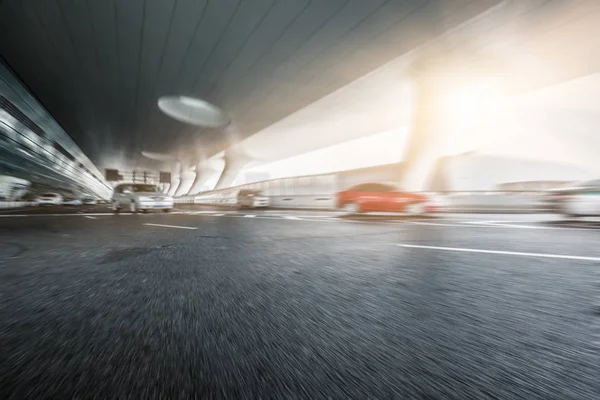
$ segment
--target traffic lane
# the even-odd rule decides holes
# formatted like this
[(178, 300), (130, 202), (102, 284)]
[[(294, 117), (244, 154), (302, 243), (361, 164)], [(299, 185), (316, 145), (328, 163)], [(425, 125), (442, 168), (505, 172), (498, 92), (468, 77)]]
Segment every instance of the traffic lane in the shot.
[[(300, 293), (302, 307), (318, 304), (327, 319), (331, 324), (325, 331), (337, 332), (340, 326), (353, 326), (348, 334), (352, 343), (368, 342), (367, 349), (352, 345), (351, 352), (365, 352), (378, 358), (376, 340), (400, 347), (387, 350), (390, 357), (403, 361), (390, 372), (409, 377), (406, 381), (395, 381), (406, 386), (446, 383), (412, 395), (428, 395), (432, 398), (487, 398), (486, 393), (494, 393), (499, 398), (593, 398), (598, 388), (594, 376), (598, 376), (598, 322), (598, 264), (572, 262), (564, 272), (565, 263), (536, 259), (508, 259), (498, 256), (488, 256), (404, 250), (401, 254), (384, 250), (368, 252), (362, 240), (356, 246), (360, 251), (349, 251), (346, 242), (338, 248), (328, 245), (328, 251), (333, 252), (340, 263), (332, 265), (330, 254), (304, 255), (299, 265), (317, 265), (321, 277), (305, 273), (310, 282), (318, 282), (317, 288), (307, 291), (304, 284), (289, 276), (283, 276), (278, 280), (295, 289), (286, 292)], [(394, 378), (385, 379), (387, 371), (377, 367), (376, 377), (391, 386)], [(338, 308), (340, 296), (357, 309)], [(344, 314), (351, 315), (345, 322)]]
[[(562, 259), (565, 268), (569, 267), (570, 258), (600, 258), (600, 251), (596, 245), (598, 232), (583, 229), (574, 231), (557, 229), (547, 230), (512, 229), (502, 226), (472, 225), (469, 220), (461, 224), (454, 222), (435, 222), (411, 219), (392, 223), (381, 221), (360, 222), (362, 230), (339, 231), (334, 229), (325, 229), (322, 225), (344, 223), (351, 226), (360, 225), (358, 221), (288, 217), (268, 217), (259, 215), (249, 220), (274, 219), (270, 224), (255, 223), (251, 229), (253, 237), (259, 240), (290, 240), (289, 223), (311, 225), (315, 228), (309, 230), (309, 237), (299, 237), (306, 240), (314, 239), (323, 240), (340, 235), (352, 237), (366, 234), (381, 238), (389, 244), (422, 247), (420, 251), (439, 252), (457, 251), (499, 253), (506, 257), (510, 253), (520, 253), (512, 256), (547, 256)], [(37, 216), (33, 218), (9, 218), (0, 221), (0, 234), (7, 234), (5, 241), (33, 251), (33, 255), (44, 262), (46, 256), (39, 250), (44, 246), (49, 247), (52, 253), (69, 257), (78, 254), (88, 254), (116, 243), (141, 242), (158, 230), (157, 234), (169, 237), (172, 233), (163, 231), (174, 229), (189, 229), (212, 230), (209, 225), (214, 224), (225, 229), (229, 226), (236, 226), (227, 220), (246, 219), (247, 214), (225, 214), (173, 215), (152, 213), (135, 215), (131, 214), (115, 215), (48, 217)], [(243, 231), (232, 240), (245, 240)], [(64, 253), (60, 249), (68, 245), (72, 252)], [(85, 240), (73, 240), (74, 237), (88, 238), (92, 243)]]
[[(394, 242), (388, 233), (404, 230), (406, 234), (397, 238), (397, 244), (412, 246), (422, 246), (424, 250), (447, 251), (446, 248), (464, 251), (499, 253), (516, 252), (568, 259), (572, 257), (600, 257), (600, 251), (597, 245), (597, 231), (584, 229), (566, 230), (559, 228), (546, 229), (537, 225), (518, 225), (514, 230), (510, 224), (487, 226), (475, 221), (434, 221), (419, 219), (404, 219), (400, 221), (360, 221), (316, 218), (318, 215), (306, 216), (239, 214), (173, 214), (152, 213), (148, 214), (128, 214), (116, 215), (92, 214), (43, 217), (44, 216), (7, 218), (0, 220), (0, 230), (16, 236), (8, 238), (12, 242), (18, 241), (33, 249), (38, 249), (46, 240), (55, 251), (72, 237), (78, 235), (91, 238), (94, 242), (92, 249), (98, 248), (100, 243), (111, 243), (115, 240), (126, 243), (132, 237), (140, 236), (140, 240), (150, 232), (149, 227), (180, 229), (205, 229), (207, 225), (219, 223), (227, 227), (227, 222), (221, 220), (255, 217), (250, 220), (273, 219), (273, 224), (254, 224), (253, 230), (256, 237), (267, 240), (275, 240), (288, 236), (287, 223), (316, 224), (310, 234), (317, 238), (326, 238), (337, 235), (336, 231), (323, 230), (323, 223), (345, 223), (351, 225), (363, 225), (365, 232), (367, 225), (372, 227), (370, 234), (382, 236), (389, 242)], [(31, 232), (31, 237), (26, 236), (16, 237)], [(90, 225), (86, 219), (94, 220)], [(68, 242), (73, 247), (76, 243)], [(235, 239), (242, 240), (242, 236)]]
[(31, 206), (14, 209), (4, 209), (0, 210), (0, 215), (9, 215), (13, 214), (26, 215), (35, 215), (58, 214), (67, 214), (90, 213), (96, 213), (100, 212), (105, 213), (112, 212), (109, 205), (104, 204), (98, 205), (69, 206), (65, 205), (51, 206), (52, 205), (44, 206)]
[(600, 248), (597, 244), (600, 239), (600, 230), (587, 227), (562, 227), (548, 226), (543, 223), (495, 223), (491, 225), (475, 223), (473, 221), (449, 222), (442, 221), (406, 221), (406, 225), (422, 227), (418, 230), (410, 230), (414, 233), (407, 244), (415, 245), (447, 247), (465, 249), (546, 254), (555, 255), (594, 257), (600, 257)]
[[(219, 213), (230, 215), (285, 216), (306, 216), (311, 218), (322, 217), (338, 217), (342, 219), (357, 221), (398, 221), (414, 219), (441, 219), (455, 221), (483, 221), (544, 224), (549, 226), (564, 227), (577, 227), (598, 228), (593, 222), (600, 223), (600, 218), (580, 218), (576, 219), (568, 218), (558, 214), (499, 214), (435, 213), (423, 216), (409, 216), (396, 213), (365, 213), (350, 215), (338, 210), (286, 209), (263, 208), (245, 209), (228, 206), (212, 206), (189, 204), (176, 204), (173, 210), (174, 214), (181, 213)], [(14, 215), (29, 215), (42, 216), (49, 215), (106, 214), (112, 214), (111, 206), (106, 204), (71, 206), (41, 206), (0, 210), (0, 217)], [(122, 215), (131, 215), (126, 210)]]
[[(0, 374), (16, 396), (84, 393), (93, 391), (101, 397), (197, 394), (208, 396), (288, 396), (292, 391), (312, 399), (326, 394), (335, 397), (381, 397), (486, 398), (492, 392), (500, 398), (593, 398), (600, 364), (593, 346), (596, 315), (592, 302), (597, 291), (597, 264), (574, 261), (565, 272), (560, 261), (415, 250), (393, 246), (421, 235), (433, 237), (431, 244), (446, 244), (438, 228), (380, 224), (326, 223), (286, 220), (157, 215), (98, 218), (98, 220), (54, 218), (71, 223), (62, 230), (89, 228), (102, 235), (75, 235), (61, 247), (65, 256), (46, 257), (45, 264), (34, 262), (26, 256), (5, 262), (0, 271), (1, 304), (0, 318), (7, 323), (0, 330), (2, 360)], [(172, 225), (196, 224), (203, 229), (193, 230), (141, 225), (141, 221), (167, 222)], [(75, 256), (78, 248), (98, 248), (95, 253)], [(56, 242), (40, 248), (40, 252), (56, 251)], [(114, 237), (118, 227), (124, 236)], [(42, 234), (48, 240), (57, 236)]]
[[(514, 252), (544, 254), (562, 256), (600, 257), (600, 249), (597, 245), (600, 233), (598, 230), (583, 225), (572, 227), (548, 226), (547, 218), (537, 221), (531, 216), (526, 216), (523, 221), (503, 220), (497, 216), (489, 224), (478, 215), (468, 215), (459, 220), (451, 219), (456, 216), (435, 219), (419, 217), (396, 216), (391, 218), (387, 217), (372, 217), (367, 219), (348, 217), (339, 219), (335, 216), (325, 216), (321, 217), (317, 214), (286, 214), (278, 215), (238, 213), (216, 214), (224, 218), (244, 218), (249, 216), (259, 219), (265, 218), (288, 219), (302, 223), (336, 223), (343, 222), (353, 225), (373, 226), (374, 230), (373, 234), (378, 235), (394, 232), (401, 228), (406, 229), (407, 235), (403, 236), (404, 243), (414, 245), (441, 246), (472, 250), (487, 250), (495, 252)], [(286, 224), (282, 225), (257, 225), (256, 229), (262, 236), (276, 240), (279, 236), (279, 230), (283, 228), (285, 234)], [(173, 215), (174, 221), (181, 220), (186, 222), (187, 216)], [(214, 214), (198, 214), (200, 218), (212, 219)], [(319, 237), (322, 230), (320, 226), (313, 233)]]
[[(164, 242), (172, 241), (177, 242), (182, 239), (178, 230), (196, 229), (200, 231), (194, 238), (200, 240), (220, 237), (236, 241), (245, 240), (250, 234), (252, 239), (263, 237), (267, 241), (273, 232), (287, 231), (286, 222), (304, 223), (304, 220), (289, 220), (284, 218), (268, 219), (272, 224), (249, 226), (237, 231), (238, 221), (242, 218), (249, 221), (266, 221), (262, 218), (246, 219), (243, 214), (234, 216), (218, 214), (223, 216), (178, 214), (149, 213), (147, 214), (104, 214), (72, 215), (62, 214), (19, 216), (0, 219), (0, 241), (25, 248), (29, 259), (21, 262), (38, 262), (42, 265), (46, 265), (47, 260), (65, 260), (102, 254), (106, 249), (116, 248), (143, 248), (145, 243), (154, 243), (157, 248)], [(319, 229), (322, 237), (339, 234), (334, 231), (324, 233), (323, 229)], [(283, 227), (277, 228), (274, 224), (283, 223)], [(375, 231), (379, 228), (373, 227), (373, 233), (382, 234)], [(326, 222), (336, 222), (332, 219)], [(308, 233), (313, 234), (315, 229)]]

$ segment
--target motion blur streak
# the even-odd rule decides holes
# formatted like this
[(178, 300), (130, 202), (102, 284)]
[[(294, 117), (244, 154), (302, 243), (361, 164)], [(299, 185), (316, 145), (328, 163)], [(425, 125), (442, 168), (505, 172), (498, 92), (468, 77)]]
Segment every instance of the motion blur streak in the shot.
[(600, 2), (596, 0), (121, 0), (0, 0), (0, 399), (471, 399), (600, 400), (600, 157), (600, 102)]

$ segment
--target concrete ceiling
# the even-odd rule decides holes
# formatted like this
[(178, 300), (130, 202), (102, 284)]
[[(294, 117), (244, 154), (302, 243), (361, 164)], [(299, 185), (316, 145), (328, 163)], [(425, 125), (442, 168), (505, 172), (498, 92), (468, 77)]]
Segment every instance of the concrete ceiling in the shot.
[[(120, 0), (0, 0), (0, 54), (98, 167), (135, 167), (154, 162), (141, 157), (141, 150), (176, 153), (181, 148), (209, 155), (224, 149), (230, 141), (240, 140), (274, 123), (496, 4), (497, 0)], [(184, 95), (204, 99), (223, 108), (235, 122), (239, 137), (226, 139), (219, 129), (200, 129), (184, 125), (162, 114), (156, 104), (158, 97), (167, 95)]]
[[(519, 117), (524, 124), (542, 112), (548, 122), (558, 118), (575, 126), (590, 129), (594, 127), (583, 112), (597, 113), (600, 108), (597, 101), (600, 61), (596, 41), (591, 38), (600, 36), (600, 2), (593, 0), (566, 1), (520, 0), (506, 0), (472, 19), (449, 29), (441, 36), (405, 54), (284, 118), (240, 142), (236, 148), (254, 158), (257, 162), (278, 160), (379, 132), (396, 129), (409, 123), (412, 102), (409, 85), (403, 85), (401, 81), (410, 82), (409, 71), (415, 60), (428, 55), (440, 55), (439, 59), (433, 58), (439, 64), (441, 73), (460, 78), (453, 83), (456, 89), (483, 82), (494, 85), (495, 92), (503, 93), (507, 100), (521, 102), (520, 113), (531, 114), (527, 118)], [(555, 133), (576, 147), (585, 147), (586, 141), (562, 134), (557, 123)], [(440, 87), (440, 95), (449, 96), (448, 88)], [(524, 132), (517, 127), (512, 126), (512, 131)], [(572, 110), (567, 119), (566, 110)], [(469, 76), (471, 82), (460, 75)]]

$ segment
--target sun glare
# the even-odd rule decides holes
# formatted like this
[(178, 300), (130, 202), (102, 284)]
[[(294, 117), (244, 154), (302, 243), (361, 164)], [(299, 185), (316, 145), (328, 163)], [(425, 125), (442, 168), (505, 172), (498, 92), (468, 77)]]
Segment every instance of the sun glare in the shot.
[(482, 83), (448, 91), (444, 97), (444, 111), (447, 115), (448, 126), (445, 127), (444, 153), (451, 154), (476, 150), (482, 145), (486, 134), (491, 134), (482, 128), (503, 110), (505, 102), (502, 93), (496, 88), (489, 84)]

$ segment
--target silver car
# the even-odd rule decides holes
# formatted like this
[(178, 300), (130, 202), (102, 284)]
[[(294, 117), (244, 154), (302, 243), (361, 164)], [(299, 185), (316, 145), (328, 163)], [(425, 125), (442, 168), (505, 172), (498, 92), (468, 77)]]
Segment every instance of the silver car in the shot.
[(113, 211), (117, 213), (122, 210), (126, 210), (135, 213), (140, 212), (146, 212), (150, 210), (161, 210), (168, 213), (173, 207), (173, 199), (158, 190), (155, 185), (147, 184), (121, 184), (115, 187), (111, 202)]
[(249, 190), (243, 189), (238, 192), (237, 201), (238, 207), (242, 208), (246, 207), (251, 208), (264, 207), (268, 207), (270, 203), (269, 197), (265, 196), (261, 191), (255, 190)]

